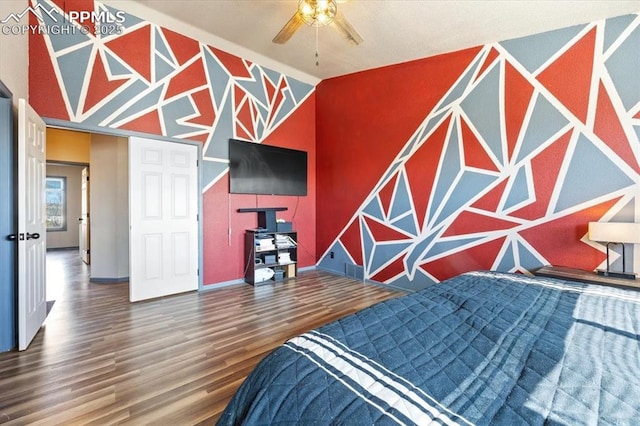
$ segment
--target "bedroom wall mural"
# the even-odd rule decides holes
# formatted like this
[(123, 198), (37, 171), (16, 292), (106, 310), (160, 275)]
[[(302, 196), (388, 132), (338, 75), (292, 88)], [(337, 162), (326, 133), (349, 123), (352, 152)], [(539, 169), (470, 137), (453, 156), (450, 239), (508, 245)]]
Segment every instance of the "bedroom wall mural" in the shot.
[[(228, 139), (232, 137), (257, 142), (290, 147), (309, 151), (310, 162), (314, 159), (315, 139), (315, 102), (313, 86), (100, 3), (88, 0), (31, 0), (30, 24), (59, 28), (63, 22), (67, 30), (42, 34), (29, 34), (30, 64), (29, 73), (30, 103), (41, 116), (83, 124), (88, 127), (123, 129), (201, 142), (203, 146), (202, 185), (204, 196), (204, 284), (238, 279), (243, 276), (243, 230), (256, 226), (256, 218), (236, 214), (237, 207), (287, 206), (290, 210), (282, 216), (288, 219), (298, 211), (297, 226), (308, 249), (301, 252), (301, 267), (315, 263), (315, 203), (315, 188), (309, 188), (309, 196), (296, 200), (291, 197), (248, 197), (228, 195)], [(102, 22), (112, 22), (98, 28), (91, 20), (70, 16), (70, 11), (100, 14)]]
[[(345, 197), (342, 188), (325, 184), (336, 177), (328, 162), (338, 162), (344, 182), (368, 170), (371, 184), (354, 209), (346, 203), (335, 206), (330, 218), (318, 215), (319, 267), (340, 272), (350, 271), (372, 280), (407, 289), (419, 289), (468, 270), (489, 269), (526, 273), (548, 263), (593, 270), (605, 261), (603, 245), (586, 240), (588, 221), (638, 221), (640, 134), (640, 79), (636, 78), (640, 55), (640, 16), (630, 15), (484, 46), (424, 60), (432, 67), (443, 61), (463, 63), (464, 67), (444, 92), (425, 66), (423, 85), (402, 100), (413, 109), (423, 98), (424, 114), (401, 144), (385, 131), (363, 129), (362, 116), (379, 115), (388, 100), (378, 85), (362, 88), (362, 81), (375, 72), (378, 80), (401, 84), (396, 75), (404, 69), (415, 80), (415, 62), (324, 81), (318, 87), (318, 201)], [(337, 145), (347, 152), (374, 146), (387, 147), (380, 150), (369, 149), (366, 159), (345, 155), (338, 160), (329, 151)], [(406, 133), (409, 123), (384, 123)], [(388, 113), (400, 114), (404, 111), (393, 105)], [(383, 155), (393, 146), (394, 155)], [(426, 99), (437, 93), (437, 101)], [(332, 133), (322, 130), (330, 124)], [(619, 258), (613, 266), (621, 268)]]

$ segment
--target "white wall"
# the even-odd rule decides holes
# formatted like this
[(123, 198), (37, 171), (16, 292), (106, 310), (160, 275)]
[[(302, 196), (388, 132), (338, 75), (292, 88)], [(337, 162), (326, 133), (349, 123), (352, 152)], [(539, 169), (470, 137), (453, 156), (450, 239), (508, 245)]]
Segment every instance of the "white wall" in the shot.
[[(23, 34), (17, 35), (13, 34), (5, 35), (0, 30), (0, 80), (13, 92), (13, 103), (16, 108), (18, 98), (28, 99), (28, 38), (27, 34)], [(4, 19), (11, 13), (21, 13), (28, 5), (27, 0), (0, 0), (0, 20)]]
[(67, 223), (67, 227), (66, 231), (61, 231), (47, 232), (47, 249), (56, 248), (67, 248), (78, 247), (79, 243), (79, 223), (78, 219), (81, 214), (81, 194), (82, 172), (83, 166), (53, 165), (47, 164), (47, 176), (66, 177), (67, 191), (66, 209)]
[(91, 280), (111, 282), (129, 279), (129, 235), (128, 184), (128, 139), (119, 137), (95, 134), (92, 137), (90, 154), (91, 186), (90, 194), (91, 236)]

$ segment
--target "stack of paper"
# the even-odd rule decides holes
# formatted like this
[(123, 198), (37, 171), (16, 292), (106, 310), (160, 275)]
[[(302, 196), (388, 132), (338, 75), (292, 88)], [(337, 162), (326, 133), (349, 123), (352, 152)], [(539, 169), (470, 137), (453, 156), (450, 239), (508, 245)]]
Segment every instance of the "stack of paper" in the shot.
[(260, 239), (256, 239), (256, 250), (259, 251), (274, 250), (275, 248), (274, 239), (272, 238), (264, 238)]

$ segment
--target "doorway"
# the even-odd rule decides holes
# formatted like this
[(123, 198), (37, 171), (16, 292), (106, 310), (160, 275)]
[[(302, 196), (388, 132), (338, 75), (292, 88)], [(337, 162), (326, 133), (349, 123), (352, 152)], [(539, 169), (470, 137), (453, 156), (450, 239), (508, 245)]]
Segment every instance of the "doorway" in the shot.
[[(79, 236), (75, 239), (79, 257), (83, 255), (83, 235), (90, 234), (90, 259), (84, 258), (89, 263), (90, 281), (96, 283), (128, 282), (130, 278), (131, 217), (137, 217), (141, 211), (148, 213), (151, 206), (165, 204), (164, 227), (173, 230), (172, 235), (164, 235), (165, 243), (158, 246), (147, 242), (147, 250), (134, 259), (140, 260), (144, 274), (138, 274), (138, 281), (149, 283), (159, 277), (159, 273), (165, 274), (164, 281), (171, 287), (164, 293), (143, 291), (151, 298), (201, 288), (199, 248), (201, 244), (201, 228), (199, 222), (201, 203), (201, 194), (199, 190), (199, 148), (196, 144), (167, 143), (160, 140), (109, 135), (56, 128), (52, 130), (55, 136), (63, 141), (65, 150), (59, 148), (55, 139), (50, 145), (59, 162), (68, 160), (67, 153), (71, 150), (77, 163), (79, 159), (75, 150), (78, 145), (80, 153), (84, 152), (86, 164), (90, 171), (89, 209), (87, 218), (80, 212), (75, 216), (70, 214), (69, 219), (79, 220)], [(145, 202), (141, 205), (129, 206), (129, 188), (132, 184), (136, 188), (143, 184), (151, 185), (145, 192)], [(130, 159), (131, 140), (147, 140), (150, 144), (142, 157)], [(193, 221), (188, 234), (176, 231), (175, 224), (181, 212), (188, 212)], [(155, 159), (166, 158), (159, 170), (151, 171), (137, 184), (132, 180), (139, 169), (154, 167)], [(148, 248), (167, 247), (171, 260), (157, 262), (148, 252)], [(163, 173), (167, 173), (165, 188), (156, 198), (154, 182)], [(185, 202), (188, 194), (183, 190), (188, 181), (193, 204)], [(188, 286), (174, 284), (183, 281), (186, 276), (192, 284)], [(149, 287), (160, 288), (159, 282), (155, 281)], [(83, 230), (83, 225), (90, 221), (91, 225)], [(153, 280), (149, 274), (152, 269), (154, 275)], [(150, 241), (150, 237), (145, 236), (144, 241)], [(137, 163), (130, 168), (130, 161)], [(188, 174), (183, 174), (182, 170), (189, 170)], [(170, 250), (179, 246), (181, 250)], [(190, 251), (184, 249), (191, 246)]]

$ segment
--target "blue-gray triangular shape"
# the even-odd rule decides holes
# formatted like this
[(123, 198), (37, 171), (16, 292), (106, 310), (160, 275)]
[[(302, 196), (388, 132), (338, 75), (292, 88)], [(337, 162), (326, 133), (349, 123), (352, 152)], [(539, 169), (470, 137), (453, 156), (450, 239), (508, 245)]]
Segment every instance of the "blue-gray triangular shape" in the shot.
[(521, 267), (529, 271), (532, 271), (538, 269), (543, 266), (545, 262), (541, 261), (540, 259), (525, 246), (520, 242), (518, 242), (519, 263)]
[(405, 263), (407, 271), (414, 271), (422, 261), (425, 251), (433, 241), (436, 237), (437, 233), (436, 231), (432, 231), (429, 235), (427, 235), (415, 244), (412, 250), (408, 251), (407, 255), (405, 258)]
[(528, 185), (528, 170), (525, 166), (521, 166), (516, 173), (515, 177), (512, 177), (513, 181), (503, 209), (507, 210), (529, 199), (530, 195)]
[(640, 140), (640, 126), (633, 126), (635, 132), (637, 136), (638, 140)]
[(110, 73), (115, 77), (124, 76), (130, 76), (133, 74), (131, 69), (128, 68), (124, 65), (117, 59), (106, 50), (104, 52), (104, 56), (106, 59), (107, 64), (109, 68)]
[(442, 120), (444, 116), (450, 112), (450, 110), (445, 110), (432, 117), (423, 127), (419, 137), (417, 138), (418, 142), (422, 141), (426, 136), (430, 134), (434, 128), (442, 124), (441, 120)]
[(420, 134), (418, 133), (417, 133), (413, 136), (412, 136), (408, 143), (406, 145), (400, 157), (403, 158), (408, 156), (411, 152), (416, 143), (419, 139)]
[[(437, 110), (442, 108), (457, 100), (463, 95), (471, 81), (477, 69), (480, 62), (480, 58), (476, 58), (475, 63), (469, 67), (464, 75), (456, 85), (442, 101), (438, 105), (436, 109)], [(443, 111), (442, 114), (447, 111)]]
[(264, 105), (268, 105), (266, 90), (262, 78), (261, 69), (257, 66), (253, 66), (250, 72), (253, 78), (251, 80), (247, 79), (241, 79), (237, 78), (235, 82), (260, 103)]
[(600, 197), (630, 186), (635, 185), (635, 181), (624, 173), (610, 158), (596, 147), (585, 135), (581, 133), (579, 137), (560, 191), (554, 214), (568, 209), (587, 201), (594, 200)]
[(296, 103), (300, 103), (314, 88), (312, 85), (302, 82), (290, 77), (287, 77), (288, 86), (291, 90), (293, 96)]
[(226, 70), (212, 54), (209, 49), (203, 49), (206, 66), (206, 70), (208, 75), (214, 97), (213, 101), (217, 111), (220, 108), (229, 84), (230, 76)]
[(628, 111), (636, 105), (640, 100), (640, 79), (637, 75), (638, 67), (640, 63), (640, 32), (640, 27), (636, 27), (635, 29), (617, 49), (611, 55), (605, 64), (608, 72), (615, 86), (617, 92), (624, 105), (626, 111)]
[(436, 225), (441, 223), (448, 218), (478, 194), (494, 183), (498, 178), (497, 176), (489, 175), (472, 171), (465, 171), (445, 204), (438, 217), (438, 220), (433, 224)]
[(284, 99), (280, 106), (276, 116), (272, 123), (271, 127), (277, 126), (288, 114), (294, 110), (296, 106), (289, 90), (283, 90)]
[(502, 117), (500, 103), (500, 67), (497, 61), (492, 68), (476, 86), (472, 90), (461, 103), (461, 107), (465, 112), (470, 121), (475, 127), (483, 140), (501, 164), (503, 160), (501, 121)]
[(463, 238), (452, 240), (440, 241), (434, 244), (424, 257), (426, 259), (432, 258), (453, 251), (457, 250), (459, 248), (479, 240), (485, 237), (481, 236), (476, 237)]
[(516, 267), (513, 248), (511, 242), (507, 249), (504, 253), (502, 258), (496, 269), (497, 271), (504, 272), (509, 272), (515, 269)]
[(504, 41), (500, 43), (511, 55), (531, 73), (537, 70), (576, 36), (581, 32), (585, 25), (580, 25), (566, 28), (510, 40)]
[(276, 71), (267, 68), (263, 68), (263, 71), (266, 76), (273, 85), (277, 88), (279, 84), (280, 80), (281, 77), (285, 77), (282, 74)]
[(449, 140), (445, 143), (447, 144), (445, 153), (440, 170), (434, 193), (433, 193), (431, 205), (429, 209), (429, 217), (433, 217), (437, 208), (439, 208), (444, 201), (445, 196), (461, 169), (461, 162), (458, 138), (458, 134), (456, 131), (452, 131)]
[(163, 86), (161, 86), (156, 88), (139, 99), (132, 105), (114, 119), (109, 122), (112, 123), (116, 123), (122, 120), (129, 118), (147, 110), (157, 106), (160, 100), (163, 90)]
[(540, 94), (538, 96), (526, 130), (518, 151), (517, 162), (520, 162), (527, 156), (537, 149), (549, 139), (568, 124), (569, 120), (548, 101), (545, 97)]
[[(163, 37), (159, 28), (156, 28), (155, 33), (155, 51), (166, 58), (166, 60), (172, 60), (173, 57), (165, 41), (164, 37)], [(171, 65), (175, 68), (175, 64)]]
[(234, 130), (233, 107), (231, 96), (227, 96), (223, 109), (219, 110), (215, 128), (209, 140), (205, 156), (212, 158), (229, 159), (228, 150), (229, 139), (234, 137)]
[[(344, 275), (345, 273), (345, 264), (354, 265), (353, 261), (350, 258), (343, 246), (338, 242), (334, 243), (330, 249), (324, 257), (319, 261), (318, 266), (323, 269), (331, 271)], [(333, 253), (333, 257), (332, 259), (330, 253)]]
[(384, 214), (379, 200), (377, 196), (370, 201), (362, 212), (381, 221), (384, 221)]
[(610, 220), (610, 222), (635, 222), (635, 206), (636, 200), (632, 199), (619, 210)]
[(397, 220), (392, 222), (392, 225), (401, 230), (412, 235), (417, 235), (417, 230), (415, 217), (413, 214), (409, 214)]
[[(72, 23), (66, 22), (62, 24), (69, 28), (69, 33), (64, 35), (56, 34), (49, 34), (49, 38), (53, 49), (56, 53), (73, 46), (77, 46), (85, 43), (89, 41), (89, 36), (84, 34), (79, 28)], [(49, 21), (48, 15), (47, 17), (45, 13), (45, 21)]]
[(406, 183), (404, 173), (400, 173), (396, 182), (396, 186), (392, 200), (392, 204), (390, 210), (389, 216), (391, 220), (411, 210), (412, 210), (410, 193)]
[(376, 192), (380, 190), (397, 171), (402, 164), (403, 164), (402, 161), (397, 161), (397, 162), (391, 165), (389, 170), (386, 173), (384, 177), (379, 183), (376, 187), (374, 191)]
[(84, 82), (84, 73), (90, 67), (88, 66), (92, 51), (92, 45), (88, 45), (84, 47), (73, 51), (58, 58), (58, 64), (60, 68), (60, 72), (64, 86), (64, 90), (68, 97), (72, 111), (78, 111), (78, 105)]
[(174, 72), (175, 68), (170, 64), (164, 60), (160, 55), (154, 55), (155, 63), (155, 81), (157, 82), (163, 79)]
[(626, 15), (607, 19), (605, 22), (605, 26), (603, 47), (604, 47), (603, 51), (606, 52), (609, 48), (637, 17), (637, 15)]
[(262, 121), (265, 122), (268, 120), (269, 115), (270, 111), (267, 107), (257, 103), (256, 108), (259, 116)]
[(90, 116), (83, 120), (83, 124), (104, 126), (106, 120), (121, 108), (146, 91), (150, 87), (146, 83), (138, 79), (129, 84), (114, 96), (112, 95), (107, 103), (97, 110)]
[(394, 243), (376, 244), (371, 262), (370, 271), (375, 271), (388, 262), (396, 257), (412, 244), (409, 242), (404, 242), (400, 243)]
[(256, 138), (261, 139), (263, 138), (263, 133), (265, 129), (264, 122), (261, 120), (259, 120), (255, 125)]
[(363, 245), (363, 255), (365, 267), (368, 272), (371, 262), (373, 251), (375, 247), (375, 241), (369, 229), (366, 225), (366, 221), (361, 218), (360, 222)]
[(166, 136), (174, 137), (197, 130), (192, 127), (183, 125), (178, 123), (179, 120), (196, 112), (187, 95), (162, 106), (162, 113), (164, 121)]
[(202, 166), (202, 190), (206, 187), (228, 169), (228, 163), (226, 163), (215, 161), (211, 161), (203, 157)]

